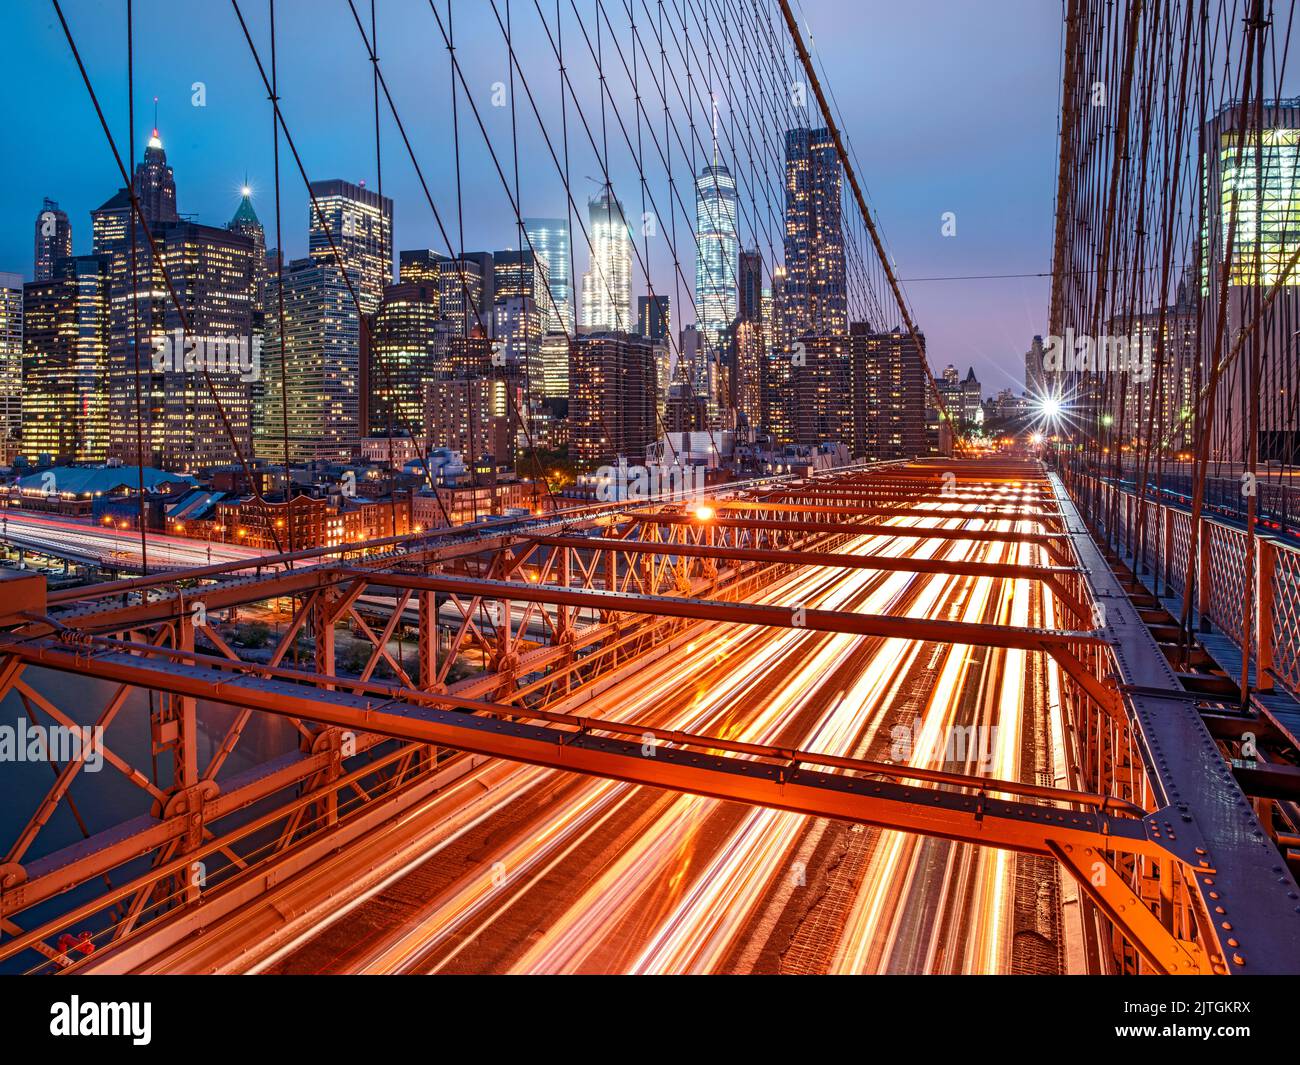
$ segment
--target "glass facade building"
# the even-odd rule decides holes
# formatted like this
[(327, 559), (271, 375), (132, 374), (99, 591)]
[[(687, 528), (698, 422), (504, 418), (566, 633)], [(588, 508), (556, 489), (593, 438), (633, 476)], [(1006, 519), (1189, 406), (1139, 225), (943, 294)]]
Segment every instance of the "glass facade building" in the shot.
[[(1232, 359), (1220, 375), (1214, 423), (1209, 429), (1211, 459), (1226, 462), (1246, 462), (1252, 450), (1249, 429), (1257, 405), (1258, 416), (1255, 449), (1260, 462), (1300, 463), (1300, 413), (1294, 401), (1300, 315), (1300, 275), (1283, 276), (1288, 262), (1300, 246), (1300, 99), (1265, 100), (1258, 109), (1252, 105), (1244, 116), (1239, 102), (1229, 103), (1208, 121), (1202, 135), (1207, 149), (1200, 288), (1198, 300), (1182, 300), (1199, 327), (1191, 336), (1179, 335), (1171, 349), (1178, 358), (1191, 346), (1197, 353), (1202, 383), (1209, 380), (1217, 335), (1237, 339), (1249, 327), (1240, 358)], [(1188, 413), (1178, 410), (1177, 424), (1168, 426), (1167, 438), (1187, 433), (1196, 415), (1195, 403), (1187, 403)], [(1219, 300), (1226, 279), (1226, 301)]]
[(715, 161), (701, 171), (695, 181), (697, 257), (695, 294), (697, 325), (707, 342), (717, 347), (737, 314), (738, 300), (737, 274), (739, 247), (737, 224), (738, 212), (735, 180), (726, 167)]
[(583, 278), (581, 320), (582, 326), (591, 331), (630, 332), (632, 252), (631, 238), (622, 204), (614, 195), (609, 185), (589, 201), (590, 268)]
[[(1286, 265), (1300, 241), (1300, 128), (1270, 128), (1257, 133), (1230, 130), (1220, 133), (1218, 146), (1220, 246), (1227, 249), (1234, 197), (1236, 201), (1236, 222), (1232, 248), (1224, 257), (1230, 261), (1230, 285), (1274, 285), (1284, 273)], [(1281, 284), (1300, 287), (1300, 272), (1293, 271)]]
[(567, 219), (545, 218), (526, 218), (524, 222), (524, 229), (532, 249), (545, 263), (551, 297), (548, 301), (537, 300), (546, 316), (546, 331), (573, 334), (575, 327), (570, 228)]

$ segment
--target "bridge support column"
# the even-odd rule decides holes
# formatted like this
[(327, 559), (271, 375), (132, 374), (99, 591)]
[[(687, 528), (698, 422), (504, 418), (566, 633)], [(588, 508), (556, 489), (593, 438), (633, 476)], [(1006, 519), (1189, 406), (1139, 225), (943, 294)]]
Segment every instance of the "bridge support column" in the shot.
[[(573, 663), (573, 643), (574, 613), (567, 604), (556, 604), (556, 623), (554, 637), (555, 642), (568, 647), (568, 652), (558, 664), (563, 671), (561, 690), (567, 695), (573, 688), (573, 672), (568, 667)], [(561, 552), (559, 562), (559, 582), (562, 587), (569, 588), (572, 583), (572, 569), (573, 549), (567, 547), (559, 548)]]
[[(180, 730), (179, 746), (176, 752), (176, 783), (179, 788), (189, 788), (198, 783), (196, 701), (193, 697), (180, 697), (178, 715)], [(185, 615), (179, 623), (177, 638), (178, 651), (194, 652), (195, 644), (193, 623), (189, 615)]]
[(418, 623), (419, 687), (424, 690), (430, 690), (436, 682), (437, 672), (437, 652), (438, 634), (437, 593), (432, 591), (420, 591), (418, 599)]
[(315, 604), (313, 623), (315, 642), (315, 665), (318, 675), (335, 676), (335, 636), (334, 627), (336, 616), (334, 596), (322, 595)]
[[(178, 840), (178, 854), (184, 854), (198, 848), (203, 842), (204, 813), (197, 758), (197, 701), (194, 697), (174, 693), (167, 697), (170, 706), (167, 714), (174, 741), (172, 748), (173, 762), (173, 777), (168, 800), (161, 812), (164, 817), (183, 817), (186, 822), (186, 831)], [(205, 877), (202, 863), (197, 863), (175, 878), (173, 889), (186, 903), (198, 902)], [(176, 622), (175, 645), (177, 650), (191, 652), (195, 650), (194, 625), (190, 614), (186, 613)]]

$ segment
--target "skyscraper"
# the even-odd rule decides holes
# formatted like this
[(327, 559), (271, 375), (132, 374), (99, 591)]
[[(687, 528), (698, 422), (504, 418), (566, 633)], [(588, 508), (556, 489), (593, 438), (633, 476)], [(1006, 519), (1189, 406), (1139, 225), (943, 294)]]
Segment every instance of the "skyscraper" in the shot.
[(544, 373), (541, 348), (546, 325), (552, 316), (547, 310), (551, 297), (546, 261), (532, 250), (494, 252), (494, 299), (492, 321), (492, 334), (498, 346), (500, 364), (519, 378), (518, 384), (535, 408), (540, 403), (544, 393)]
[(446, 377), (488, 377), (493, 375), (492, 343), (482, 328), (475, 324), (467, 336), (457, 335), (453, 336), (449, 344), (447, 360), (444, 369)]
[(425, 424), (431, 448), (445, 447), (460, 452), (471, 469), (487, 465), (497, 469), (510, 468), (515, 458), (515, 435), (512, 429), (510, 383), (504, 378), (482, 377), (443, 378), (427, 381), (425, 389)]
[(572, 347), (569, 389), (569, 420), (572, 455), (581, 462), (607, 462), (621, 455), (637, 463), (643, 460), (646, 448), (657, 438), (656, 403), (658, 386), (654, 342), (641, 337), (622, 333), (595, 333), (576, 337)]
[(441, 272), (439, 264), (445, 257), (431, 250), (425, 249), (412, 249), (399, 252), (399, 283), (422, 283), (437, 286), (440, 282)]
[(806, 334), (798, 341), (803, 345), (799, 360), (790, 369), (791, 425), (794, 442), (810, 446), (830, 441), (852, 446), (853, 417), (850, 383), (850, 363), (847, 336)]
[[(265, 314), (266, 282), (268, 269), (278, 269), (278, 252), (273, 264), (268, 259), (264, 230), (253, 206), (251, 188), (246, 183), (241, 189), (240, 203), (226, 228), (249, 239), (253, 245), (253, 280), (251, 294), (253, 340), (261, 347), (265, 338)], [(253, 414), (253, 431), (256, 432), (256, 418), (262, 399), (266, 383), (260, 374), (250, 384), (250, 398)]]
[(769, 355), (787, 351), (793, 338), (790, 327), (786, 295), (786, 283), (787, 275), (784, 265), (773, 266), (770, 304), (771, 314), (765, 317), (770, 345)]
[[(279, 277), (268, 278), (267, 335), (263, 360), (266, 383), (257, 454), (275, 460), (283, 458), (283, 428), (287, 420), (290, 462), (302, 462), (318, 459), (345, 461), (352, 458), (360, 438), (360, 322), (343, 273), (334, 264), (309, 258), (292, 261), (282, 271), (284, 322), (280, 320)], [(288, 404), (284, 405), (280, 386), (282, 362)], [(359, 279), (354, 270), (351, 280), (355, 286)]]
[(739, 256), (738, 293), (738, 315), (741, 319), (758, 323), (763, 321), (763, 304), (765, 290), (763, 286), (763, 261), (761, 252), (756, 248), (740, 251)]
[(761, 339), (758, 322), (738, 317), (728, 331), (727, 396), (729, 407), (734, 415), (733, 424), (736, 428), (745, 427), (756, 429), (761, 426), (763, 419), (762, 396), (762, 368)]
[(461, 256), (453, 258), (439, 257), (438, 268), (441, 313), (443, 317), (454, 323), (460, 336), (469, 337), (476, 328), (485, 332), (491, 329), (491, 306), (487, 296), (487, 282), (481, 261), (473, 257)]
[[(491, 330), (496, 271), (493, 253), (469, 252), (453, 258), (430, 250), (419, 249), (400, 251), (399, 275), (401, 282), (427, 283), (436, 286), (443, 317), (454, 323), (459, 335), (467, 338), (475, 327)], [(532, 283), (527, 277), (531, 260), (523, 263), (514, 252), (516, 260), (505, 264), (502, 279), (507, 291), (522, 291)]]
[(679, 332), (677, 365), (673, 367), (673, 383), (681, 382), (687, 387), (692, 395), (711, 400), (714, 380), (711, 364), (712, 353), (704, 341), (702, 333), (694, 324), (689, 324)]
[(794, 128), (786, 132), (786, 192), (785, 281), (786, 307), (791, 335), (844, 335), (848, 328), (848, 310), (845, 255), (841, 207), (842, 172), (835, 147), (827, 129)]
[(418, 441), (426, 431), (424, 424), (426, 382), (445, 369), (454, 325), (440, 316), (438, 289), (435, 284), (408, 282), (388, 286), (371, 328), (367, 359), (363, 368), (361, 387), (364, 410), (363, 427), (369, 436), (387, 436), (389, 430), (398, 435), (407, 430)]
[(983, 419), (982, 394), (982, 386), (974, 374), (973, 367), (968, 367), (968, 373), (961, 385), (961, 416), (967, 422), (973, 424), (981, 423)]
[(909, 332), (899, 329), (884, 333), (873, 333), (865, 323), (851, 323), (849, 343), (852, 436), (849, 442), (853, 457), (876, 461), (917, 458), (927, 453), (926, 420), (926, 380), (921, 355)]
[(495, 290), (495, 269), (493, 253), (480, 251), (465, 251), (459, 258), (477, 265), (479, 274), (482, 279), (482, 288), (478, 305), (479, 316), (485, 329), (490, 329), (493, 305), (497, 297)]
[(785, 351), (775, 350), (769, 352), (764, 366), (762, 406), (763, 410), (763, 423), (777, 442), (794, 442), (793, 392), (792, 383), (794, 369), (790, 356)]
[(631, 238), (622, 204), (615, 198), (611, 185), (606, 185), (598, 195), (589, 200), (590, 268), (583, 277), (581, 323), (587, 330), (628, 332), (630, 327), (632, 251)]
[(542, 313), (544, 326), (550, 319), (549, 304), (551, 299), (547, 264), (545, 259), (532, 251), (507, 250), (492, 253), (494, 280), (493, 302), (512, 297), (525, 297), (532, 299)]
[(1035, 335), (1030, 347), (1026, 352), (1024, 358), (1024, 389), (1026, 394), (1032, 398), (1039, 398), (1045, 395), (1045, 377), (1043, 360), (1045, 354), (1042, 335)]
[(764, 302), (763, 333), (767, 342), (763, 378), (763, 422), (777, 442), (792, 442), (793, 436), (791, 379), (793, 370), (791, 351), (792, 336), (789, 331), (785, 292), (786, 271), (782, 265), (774, 265), (771, 272), (771, 290)]
[[(107, 257), (109, 437), (109, 455), (181, 472), (234, 461), (238, 451), (245, 451), (251, 435), (251, 384), (254, 377), (253, 306), (257, 254), (252, 239), (241, 233), (180, 219), (177, 208), (177, 188), (158, 131), (154, 128), (132, 180), (149, 232), (147, 236), (133, 216), (130, 193), (124, 188), (92, 213), (94, 249)], [(156, 261), (148, 239), (152, 238), (162, 265)]]
[(38, 282), (51, 278), (54, 261), (72, 256), (72, 236), (71, 227), (67, 214), (60, 209), (56, 201), (45, 197), (35, 224), (34, 277)]
[(525, 395), (535, 404), (541, 401), (544, 384), (544, 375), (541, 352), (543, 314), (532, 297), (516, 295), (497, 299), (494, 306), (493, 329), (495, 365), (504, 369), (506, 375), (516, 378)]
[(938, 394), (947, 415), (957, 423), (960, 423), (963, 417), (963, 405), (962, 384), (959, 372), (954, 365), (949, 364), (943, 371), (937, 383)]
[[(1263, 101), (1263, 128), (1256, 128), (1254, 107), (1247, 110), (1246, 127), (1242, 128), (1242, 107), (1238, 101), (1227, 105), (1206, 125), (1206, 142), (1213, 147), (1213, 162), (1209, 172), (1206, 207), (1211, 221), (1203, 237), (1206, 254), (1203, 260), (1203, 287), (1220, 269), (1230, 269), (1229, 286), (1270, 286), (1279, 279), (1296, 243), (1294, 212), (1300, 197), (1300, 98)], [(1226, 247), (1233, 201), (1238, 211), (1231, 250)], [(1300, 288), (1300, 277), (1293, 272), (1282, 282), (1284, 286)]]
[(20, 274), (0, 272), (0, 454), (6, 461), (20, 430), (21, 420), (24, 284)]
[[(111, 395), (110, 454), (131, 462), (138, 461), (136, 422), (141, 417), (144, 461), (163, 469), (182, 471), (232, 462), (249, 448), (252, 425), (252, 383), (260, 372), (260, 354), (254, 346), (253, 297), (257, 256), (251, 238), (225, 229), (183, 221), (153, 226), (151, 232), (170, 283), (170, 290), (146, 251), (146, 262), (137, 260), (139, 323), (125, 309), (110, 304), (110, 363)], [(129, 250), (119, 246), (112, 255), (109, 296), (130, 288)], [(135, 389), (135, 324), (139, 325), (141, 402), (137, 408)], [(185, 310), (184, 320), (169, 296), (173, 289)]]
[(141, 211), (149, 222), (169, 223), (178, 221), (177, 194), (172, 167), (167, 164), (165, 152), (156, 126), (146, 144), (143, 161), (137, 169), (135, 176), (136, 194), (140, 202)]
[(342, 266), (357, 274), (357, 300), (364, 315), (374, 313), (382, 299), (383, 287), (392, 281), (393, 239), (393, 201), (358, 184), (336, 179), (311, 182), (310, 190), (316, 206), (309, 205), (309, 255), (316, 262), (335, 263), (334, 246), (342, 257)]
[[(176, 185), (172, 168), (167, 164), (165, 151), (156, 127), (148, 140), (142, 162), (137, 165), (132, 182), (146, 223), (151, 227), (178, 222)], [(124, 187), (92, 213), (92, 243), (94, 253), (113, 251), (118, 246), (128, 248), (131, 238), (132, 209), (130, 192)], [(137, 261), (141, 254), (148, 256), (148, 243), (142, 232), (136, 234)]]
[(569, 371), (570, 337), (562, 332), (547, 332), (543, 337), (540, 348), (543, 371), (543, 394), (546, 399), (567, 399), (569, 387)]
[[(1194, 280), (1186, 279), (1178, 285), (1176, 300), (1165, 307), (1136, 316), (1128, 323), (1134, 336), (1140, 338), (1149, 361), (1149, 371), (1144, 380), (1134, 382), (1136, 393), (1134, 406), (1139, 415), (1136, 430), (1145, 439), (1148, 433), (1148, 418), (1154, 444), (1174, 452), (1190, 450), (1195, 446), (1194, 419), (1182, 416), (1196, 407), (1196, 367), (1200, 312), (1194, 291)], [(1276, 437), (1266, 437), (1261, 441), (1265, 447), (1278, 442)], [(1240, 439), (1244, 425), (1233, 426)], [(1120, 333), (1119, 328), (1112, 328), (1112, 334)]]
[(546, 316), (546, 331), (572, 335), (575, 331), (575, 323), (571, 269), (571, 249), (569, 224), (567, 219), (541, 218), (524, 218), (524, 229), (532, 249), (545, 263), (551, 295), (551, 300), (538, 301)]
[(669, 295), (638, 296), (638, 334), (656, 341), (665, 341), (671, 334), (671, 301)]
[(717, 347), (737, 314), (737, 259), (739, 245), (737, 227), (737, 201), (735, 180), (726, 167), (719, 162), (715, 144), (714, 161), (702, 169), (695, 182), (697, 254), (695, 295), (697, 325), (707, 342)]
[(109, 430), (108, 405), (108, 256), (89, 255), (55, 260), (50, 278), (24, 286), (24, 324), (22, 414), (23, 432), (22, 453), (33, 459), (47, 454), (57, 461), (102, 462), (108, 457)]
[(254, 268), (254, 302), (253, 309), (256, 316), (264, 312), (267, 263), (265, 237), (263, 227), (253, 207), (251, 197), (251, 188), (246, 185), (241, 190), (241, 201), (227, 228), (233, 232), (239, 233), (249, 238), (253, 243), (255, 251)]

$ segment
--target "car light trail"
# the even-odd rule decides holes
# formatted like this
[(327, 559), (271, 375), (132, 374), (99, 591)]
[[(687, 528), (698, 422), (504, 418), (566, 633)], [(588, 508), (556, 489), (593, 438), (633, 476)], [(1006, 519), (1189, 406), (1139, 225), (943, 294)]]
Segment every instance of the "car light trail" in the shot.
[[(554, 879), (579, 870), (629, 818), (636, 825), (562, 902), (548, 901), (546, 922), (519, 950), (502, 949), (499, 965), (517, 972), (723, 972), (774, 884), (791, 875), (793, 856), (811, 820), (800, 815), (760, 808), (737, 812), (725, 802), (694, 796), (671, 796), (613, 781), (567, 781), (554, 771), (526, 768), (514, 773), (481, 818), (488, 824), (526, 796), (551, 798), (555, 808), (481, 856), (481, 870), (466, 875), (353, 964), (356, 972), (453, 971), (480, 963), (477, 952), (531, 912)], [(752, 742), (792, 742), (819, 752), (861, 756), (885, 743), (897, 721), (889, 716), (915, 671), (926, 665), (936, 676), (924, 702), (911, 764), (943, 767), (946, 736), (961, 725), (1000, 726), (991, 751), (976, 744), (964, 762), (969, 770), (993, 776), (1018, 773), (1023, 652), (998, 654), (980, 675), (978, 721), (958, 721), (957, 712), (972, 666), (972, 648), (944, 646), (928, 657), (916, 641), (781, 631), (758, 633), (726, 627), (712, 630), (598, 699), (601, 714), (654, 728), (694, 730)], [(904, 924), (938, 877), (941, 897), (960, 889), (980, 899), (958, 967), (997, 971), (1006, 965), (1010, 862), (972, 847), (881, 832), (869, 872), (846, 924), (834, 965), (845, 972), (887, 967), (890, 945), (906, 939)], [(812, 568), (773, 584), (763, 598), (770, 603), (1020, 624), (1028, 620), (1032, 588), (1025, 580)], [(1035, 545), (890, 537), (889, 526), (1026, 530), (1023, 521), (948, 518), (939, 503), (934, 518), (891, 519), (878, 533), (852, 538), (845, 552), (1027, 563), (1042, 549)], [(939, 953), (927, 938), (919, 945), (921, 967)], [(943, 859), (933, 874), (920, 868), (937, 853)]]

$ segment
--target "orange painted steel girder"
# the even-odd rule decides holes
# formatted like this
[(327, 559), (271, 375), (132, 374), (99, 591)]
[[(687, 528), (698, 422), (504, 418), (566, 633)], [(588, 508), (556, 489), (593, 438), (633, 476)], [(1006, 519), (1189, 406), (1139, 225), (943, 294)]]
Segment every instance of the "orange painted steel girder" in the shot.
[(1040, 651), (1107, 642), (1092, 633), (1034, 629), (808, 608), (628, 593), (466, 577), (431, 576), (343, 570), (344, 575), (361, 579), (374, 586), (444, 592), (528, 602), (540, 602), (618, 612), (642, 613), (721, 622), (855, 634)]

